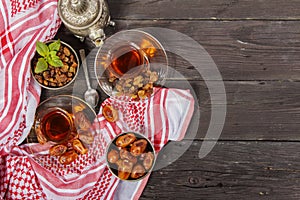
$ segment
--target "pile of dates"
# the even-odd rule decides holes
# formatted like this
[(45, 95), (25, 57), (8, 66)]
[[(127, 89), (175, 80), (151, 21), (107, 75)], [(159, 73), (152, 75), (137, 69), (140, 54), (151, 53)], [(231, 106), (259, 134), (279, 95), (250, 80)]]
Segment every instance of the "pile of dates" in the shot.
[(154, 163), (154, 150), (151, 144), (145, 139), (140, 137), (136, 134), (132, 133), (125, 133), (117, 137), (112, 143), (108, 150), (107, 159), (109, 163), (109, 167), (113, 173), (123, 180), (135, 180), (139, 179), (145, 175), (152, 167)]

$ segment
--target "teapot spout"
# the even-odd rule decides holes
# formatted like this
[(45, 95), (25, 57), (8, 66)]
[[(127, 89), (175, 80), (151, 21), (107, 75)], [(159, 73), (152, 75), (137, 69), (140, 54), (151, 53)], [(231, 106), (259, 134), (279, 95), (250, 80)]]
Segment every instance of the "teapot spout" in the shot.
[[(106, 36), (104, 30), (101, 28), (97, 28), (91, 27), (89, 33), (89, 37), (95, 45), (96, 47), (100, 47), (103, 43), (104, 39), (105, 41)], [(108, 20), (106, 27), (107, 25), (111, 26), (115, 26), (115, 22), (110, 20), (110, 16)]]
[(103, 29), (91, 29), (89, 36), (89, 37), (95, 45), (96, 47), (100, 47), (103, 43), (103, 42), (106, 37), (106, 36)]

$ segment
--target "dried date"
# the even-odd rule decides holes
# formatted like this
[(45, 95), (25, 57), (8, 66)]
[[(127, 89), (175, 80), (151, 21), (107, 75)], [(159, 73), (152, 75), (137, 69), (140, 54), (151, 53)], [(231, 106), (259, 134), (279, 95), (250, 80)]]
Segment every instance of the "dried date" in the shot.
[(88, 149), (83, 145), (79, 139), (74, 139), (76, 140), (73, 140), (72, 144), (73, 148), (76, 152), (80, 154), (84, 154), (88, 153)]
[(67, 146), (60, 144), (52, 146), (49, 150), (49, 154), (52, 156), (60, 156), (66, 152), (67, 150)]
[(152, 166), (154, 161), (154, 157), (153, 153), (149, 152), (145, 154), (143, 154), (144, 158), (143, 157), (144, 161), (143, 159), (143, 165), (147, 171), (148, 170), (151, 169)]
[(153, 92), (153, 86), (159, 79), (158, 73), (156, 71), (152, 71), (144, 69), (141, 73), (141, 74), (133, 78), (122, 79), (118, 79), (118, 78), (111, 74), (109, 74), (108, 80), (114, 87), (114, 88), (118, 93), (118, 95), (125, 95), (129, 96), (133, 99), (135, 100), (144, 99), (150, 97)]
[(108, 161), (111, 163), (117, 163), (117, 162), (119, 159), (119, 155), (118, 151), (113, 149), (114, 150), (111, 150), (108, 154)]
[(106, 120), (110, 122), (114, 122), (118, 120), (118, 111), (111, 106), (107, 105), (105, 105), (102, 110), (102, 113)]
[(138, 156), (142, 154), (142, 152), (143, 154), (147, 146), (147, 141), (144, 139), (140, 139), (136, 141), (132, 144), (132, 145), (130, 149), (130, 153), (134, 156)]
[(133, 166), (133, 163), (127, 160), (121, 160), (123, 161), (119, 164), (118, 171), (118, 177), (124, 180), (128, 179), (132, 170)]
[(136, 179), (140, 178), (141, 177), (146, 173), (145, 168), (140, 164), (138, 164), (133, 167), (130, 177), (131, 175), (131, 178)]
[(79, 134), (79, 138), (83, 143), (88, 144), (88, 145), (93, 143), (94, 139), (94, 136), (90, 132), (82, 130), (78, 130)]
[(127, 160), (133, 163), (133, 164), (137, 163), (137, 158), (130, 153), (127, 149), (121, 149), (120, 152), (120, 158), (124, 160)]
[(127, 180), (130, 176), (130, 172), (120, 171), (119, 169), (118, 173), (118, 177), (123, 180)]
[(77, 159), (78, 155), (74, 150), (69, 150), (71, 151), (68, 151), (63, 154), (59, 157), (59, 162), (64, 165), (67, 165), (71, 163), (75, 160)]
[(123, 147), (123, 148), (128, 146), (128, 145), (132, 143), (136, 140), (136, 136), (132, 133), (128, 133), (128, 134), (123, 135), (119, 137), (116, 141), (116, 145), (119, 147)]
[(91, 126), (91, 123), (87, 117), (84, 113), (83, 111), (78, 111), (80, 112), (76, 112), (74, 115), (74, 122), (76, 126), (80, 129), (84, 130), (88, 130)]

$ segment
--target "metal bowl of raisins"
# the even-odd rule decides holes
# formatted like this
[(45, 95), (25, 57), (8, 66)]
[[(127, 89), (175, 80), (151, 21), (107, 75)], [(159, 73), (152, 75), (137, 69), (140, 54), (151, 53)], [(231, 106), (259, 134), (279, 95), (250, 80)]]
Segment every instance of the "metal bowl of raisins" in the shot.
[[(31, 73), (35, 81), (42, 87), (46, 89), (52, 90), (56, 90), (64, 88), (70, 85), (74, 81), (78, 74), (80, 65), (78, 56), (75, 50), (68, 44), (59, 40), (52, 40), (42, 43), (38, 41), (36, 45), (36, 50), (35, 54), (31, 60)], [(39, 47), (38, 43), (41, 45)]]
[(108, 167), (112, 174), (121, 180), (130, 181), (137, 181), (147, 177), (152, 170), (156, 159), (154, 147), (147, 137), (141, 134), (131, 132), (127, 132), (119, 135), (115, 137), (107, 147), (106, 155), (106, 159)]

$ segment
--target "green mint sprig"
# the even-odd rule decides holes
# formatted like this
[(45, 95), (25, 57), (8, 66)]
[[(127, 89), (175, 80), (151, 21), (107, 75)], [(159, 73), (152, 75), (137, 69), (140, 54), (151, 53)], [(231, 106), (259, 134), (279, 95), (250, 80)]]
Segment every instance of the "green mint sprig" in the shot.
[(35, 69), (35, 73), (40, 73), (48, 69), (49, 64), (50, 65), (54, 67), (59, 67), (63, 66), (63, 63), (59, 57), (59, 56), (56, 55), (58, 50), (60, 49), (60, 44), (61, 46), (60, 40), (58, 40), (56, 41), (51, 43), (47, 46), (45, 43), (38, 41), (36, 43), (36, 47), (37, 53), (41, 56), (43, 57), (39, 58)]

